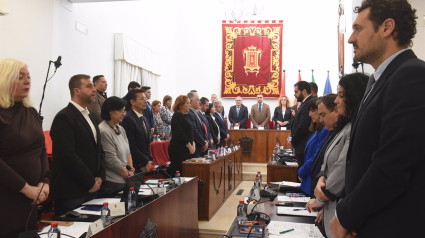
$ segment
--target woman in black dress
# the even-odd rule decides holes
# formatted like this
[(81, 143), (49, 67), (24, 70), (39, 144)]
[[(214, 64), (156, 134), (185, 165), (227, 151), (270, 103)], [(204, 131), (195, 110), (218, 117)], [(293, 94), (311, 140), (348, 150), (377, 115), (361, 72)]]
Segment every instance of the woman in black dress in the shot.
[(289, 104), (289, 100), (287, 96), (282, 96), (279, 98), (278, 105), (274, 111), (274, 115), (272, 119), (275, 123), (275, 129), (277, 129), (281, 127), (287, 127), (287, 130), (290, 130), (292, 114), (291, 113), (291, 109)]
[[(48, 197), (49, 191), (49, 185), (47, 184), (41, 189), (42, 185), (42, 181), (48, 168), (48, 164), (45, 146), (45, 141), (40, 117), (36, 110), (31, 106), (29, 99), (29, 92), (31, 79), (29, 75), (28, 68), (26, 64), (17, 60), (11, 59), (0, 60), (0, 131), (1, 135), (0, 140), (0, 203), (3, 207), (0, 213), (0, 237), (16, 237), (19, 232), (25, 231), (25, 226), (26, 220), (34, 203), (38, 204), (42, 202)], [(34, 231), (37, 227), (37, 208), (30, 217), (28, 229)], [(39, 199), (36, 198), (40, 192)]]
[(180, 171), (184, 175), (184, 171), (182, 172), (182, 162), (190, 158), (190, 154), (193, 154), (195, 151), (195, 145), (193, 140), (194, 136), (193, 133), (193, 129), (191, 121), (186, 115), (189, 110), (190, 106), (190, 102), (187, 96), (181, 95), (176, 98), (173, 108), (174, 113), (171, 122), (171, 128), (172, 136), (169, 147), (170, 167), (171, 168), (167, 171), (171, 174), (175, 174), (176, 171)]

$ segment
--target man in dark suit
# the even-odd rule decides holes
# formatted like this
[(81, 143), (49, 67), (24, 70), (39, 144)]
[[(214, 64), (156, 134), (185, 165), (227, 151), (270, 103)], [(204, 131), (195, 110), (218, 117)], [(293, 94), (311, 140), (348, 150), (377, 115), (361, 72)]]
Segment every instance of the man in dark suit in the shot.
[(195, 92), (189, 92), (187, 95), (190, 101), (191, 107), (189, 110), (188, 114), (191, 119), (193, 127), (194, 133), (194, 137), (195, 145), (196, 149), (194, 154), (191, 155), (191, 158), (195, 158), (200, 157), (208, 150), (209, 140), (207, 134), (206, 128), (203, 126), (202, 121), (198, 114), (199, 109), (200, 105), (200, 100), (198, 94)]
[(370, 63), (376, 71), (371, 75), (366, 91), (352, 124), (351, 135), (346, 164), (345, 197), (338, 203), (335, 216), (329, 224), (334, 237), (351, 237), (354, 232), (360, 237), (420, 237), (423, 232), (423, 214), (425, 210), (420, 201), (425, 197), (425, 145), (424, 141), (425, 129), (423, 125), (425, 106), (423, 96), (425, 68), (425, 62), (418, 59), (409, 47), (416, 32), (416, 20), (415, 11), (406, 0), (366, 0), (355, 11), (359, 13), (353, 24), (353, 32), (348, 41), (354, 47), (355, 61)]
[(102, 148), (100, 132), (95, 119), (93, 115), (89, 113), (87, 106), (94, 101), (96, 90), (90, 80), (90, 76), (80, 74), (72, 77), (69, 82), (69, 87), (71, 95), (71, 102), (54, 117), (50, 133), (53, 144), (52, 190), (56, 215), (60, 215), (68, 211), (75, 209), (83, 203), (94, 198), (102, 183), (105, 178), (105, 168), (104, 153)]
[(138, 82), (134, 81), (131, 81), (128, 85), (128, 93), (122, 98), (126, 103), (126, 105), (125, 110), (128, 111), (131, 109), (131, 105), (128, 99), (128, 96), (129, 92), (135, 89), (140, 89), (141, 87), (141, 86)]
[(207, 131), (207, 136), (209, 144), (209, 147), (214, 144), (213, 136), (212, 135), (211, 128), (209, 124), (208, 120), (205, 115), (205, 112), (208, 110), (209, 106), (209, 101), (207, 98), (203, 97), (200, 100), (200, 110), (198, 111), (198, 115)]
[(150, 151), (150, 126), (148, 121), (143, 114), (143, 110), (145, 110), (146, 106), (147, 98), (145, 97), (144, 90), (140, 89), (136, 89), (129, 92), (128, 97), (130, 103), (132, 107), (132, 109), (128, 111), (125, 117), (123, 118), (122, 125), (126, 131), (133, 163), (134, 168), (136, 169), (135, 173), (142, 171), (150, 171), (152, 164), (152, 159)]
[(309, 111), (307, 107), (308, 102), (312, 99), (311, 92), (311, 87), (309, 83), (305, 81), (298, 81), (294, 86), (294, 95), (297, 101), (301, 103), (300, 107), (295, 115), (293, 123), (291, 127), (291, 134), (288, 140), (293, 146), (295, 150), (295, 155), (298, 163), (299, 169), (304, 163), (304, 154), (305, 146), (311, 134), (308, 129), (311, 123), (311, 118), (309, 115)]
[(217, 101), (213, 104), (216, 109), (216, 111), (214, 114), (215, 120), (218, 126), (219, 126), (220, 134), (220, 141), (219, 146), (225, 146), (227, 141), (228, 140), (230, 136), (229, 137), (228, 129), (226, 124), (226, 120), (223, 118), (222, 113), (223, 107), (221, 101)]
[[(215, 102), (219, 101), (218, 96), (216, 94), (212, 94), (211, 97), (211, 103), (215, 103)], [(223, 105), (223, 109), (220, 114), (221, 114), (224, 119), (225, 117), (225, 112), (224, 107)]]
[(247, 107), (242, 104), (242, 97), (238, 96), (235, 98), (236, 105), (232, 106), (229, 111), (229, 120), (232, 125), (235, 126), (239, 127), (241, 129), (246, 129), (247, 127), (246, 123), (248, 119), (248, 111)]
[(147, 86), (143, 86), (142, 89), (143, 91), (144, 89), (144, 94), (147, 99), (146, 103), (146, 107), (143, 111), (143, 114), (149, 123), (150, 127), (150, 134), (149, 136), (153, 135), (155, 128), (155, 123), (152, 110), (152, 107), (149, 101), (151, 97), (151, 87)]

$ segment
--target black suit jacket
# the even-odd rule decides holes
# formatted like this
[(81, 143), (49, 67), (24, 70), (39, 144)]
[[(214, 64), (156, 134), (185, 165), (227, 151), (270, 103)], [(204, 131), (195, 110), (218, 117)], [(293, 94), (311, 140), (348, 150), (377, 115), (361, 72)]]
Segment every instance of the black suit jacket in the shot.
[[(211, 132), (211, 131), (210, 127), (209, 122), (204, 114), (202, 114), (199, 110), (198, 115), (199, 117), (205, 125), (207, 129), (208, 139), (207, 137), (208, 141), (213, 139)], [(205, 127), (204, 130), (205, 132)]]
[(223, 146), (224, 144), (224, 139), (227, 138), (228, 133), (228, 129), (226, 125), (226, 123), (220, 116), (217, 112), (215, 113), (214, 114), (215, 120), (218, 126), (219, 126), (220, 134), (220, 145)]
[(140, 167), (146, 166), (148, 162), (152, 159), (150, 151), (150, 143), (149, 132), (150, 128), (149, 123), (143, 115), (143, 119), (145, 123), (147, 132), (145, 130), (141, 120), (137, 116), (133, 109), (132, 109), (127, 112), (125, 117), (123, 118), (122, 125), (126, 131), (133, 163), (133, 165), (137, 171), (140, 171)]
[[(347, 156), (346, 179), (346, 196), (337, 204), (337, 215), (342, 225), (350, 230), (357, 232), (359, 237), (419, 237), (423, 232), (423, 213), (425, 209), (421, 204), (421, 199), (425, 197), (425, 142), (424, 138), (425, 132), (424, 122), (425, 104), (423, 97), (423, 91), (425, 87), (425, 62), (418, 59), (411, 50), (407, 50), (396, 57), (384, 71), (355, 117), (352, 124), (350, 144)], [(419, 203), (419, 207), (414, 205)]]
[(309, 96), (300, 106), (296, 114), (292, 123), (291, 130), (291, 135), (292, 139), (291, 142), (297, 154), (304, 154), (305, 146), (306, 143), (311, 135), (311, 133), (308, 129), (311, 123), (311, 120), (307, 106), (308, 102), (312, 99), (312, 96)]
[(290, 122), (285, 126), (290, 129), (290, 125), (292, 117), (291, 108), (286, 108), (284, 115), (283, 115), (281, 107), (280, 108), (279, 106), (275, 108), (272, 120), (277, 124), (277, 121), (281, 121), (282, 122), (286, 121)]
[(53, 197), (56, 199), (73, 199), (83, 197), (88, 195), (95, 182), (95, 177), (100, 177), (105, 182), (105, 166), (104, 153), (102, 148), (100, 132), (93, 114), (88, 114), (91, 120), (96, 129), (97, 139), (96, 143), (92, 130), (89, 124), (82, 114), (73, 104), (69, 103), (68, 106), (61, 110), (55, 117), (51, 127), (50, 134), (53, 143), (52, 147), (53, 151), (52, 188)]
[(191, 119), (193, 127), (195, 145), (196, 149), (195, 153), (191, 155), (191, 159), (192, 158), (200, 157), (202, 152), (202, 148), (207, 140), (209, 139), (206, 137), (206, 133), (205, 129), (198, 118), (194, 111), (191, 108), (187, 114)]
[(155, 128), (155, 122), (153, 116), (152, 107), (150, 103), (148, 101), (147, 103), (146, 108), (147, 109), (143, 110), (143, 115), (149, 123), (150, 127), (150, 129)]
[(218, 137), (219, 128), (218, 127), (214, 120), (211, 116), (212, 115), (205, 115), (206, 119), (208, 120), (212, 137), (213, 140), (215, 145), (218, 145), (219, 142)]
[(248, 108), (242, 104), (239, 112), (239, 116), (237, 117), (236, 105), (232, 106), (229, 111), (229, 120), (231, 124), (239, 123), (240, 124), (239, 128), (244, 129), (246, 129), (247, 128), (246, 123), (248, 119)]

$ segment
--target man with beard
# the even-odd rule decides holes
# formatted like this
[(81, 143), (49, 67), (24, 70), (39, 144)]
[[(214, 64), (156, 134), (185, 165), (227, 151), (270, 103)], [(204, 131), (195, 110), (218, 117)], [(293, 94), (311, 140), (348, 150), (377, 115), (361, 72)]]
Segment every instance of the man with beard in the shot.
[(298, 81), (294, 86), (294, 95), (298, 102), (302, 103), (301, 104), (295, 116), (291, 129), (291, 134), (288, 138), (289, 142), (292, 144), (295, 151), (295, 154), (298, 164), (299, 169), (304, 163), (304, 152), (306, 143), (310, 137), (311, 133), (308, 129), (311, 123), (311, 119), (309, 115), (309, 111), (307, 107), (308, 102), (312, 99), (311, 92), (311, 86), (308, 82), (304, 81)]
[(425, 110), (425, 102), (423, 98), (425, 67), (425, 62), (418, 59), (409, 47), (416, 32), (416, 13), (407, 0), (364, 0), (360, 7), (356, 7), (355, 11), (358, 15), (352, 26), (353, 32), (348, 41), (354, 48), (355, 60), (370, 64), (376, 70), (371, 76), (363, 98), (353, 120), (346, 164), (345, 196), (337, 205), (336, 212), (330, 223), (330, 229), (334, 237), (413, 237), (420, 237), (423, 232), (423, 214), (425, 210), (420, 201), (425, 195), (425, 147), (423, 117)]
[(52, 193), (53, 192), (55, 215), (60, 215), (68, 211), (75, 209), (83, 203), (96, 197), (96, 193), (99, 189), (105, 177), (105, 170), (104, 153), (102, 148), (100, 132), (94, 116), (90, 114), (87, 108), (95, 99), (96, 89), (90, 80), (90, 76), (81, 74), (72, 77), (69, 82), (69, 87), (71, 95), (71, 102), (54, 117), (50, 133), (53, 145)]

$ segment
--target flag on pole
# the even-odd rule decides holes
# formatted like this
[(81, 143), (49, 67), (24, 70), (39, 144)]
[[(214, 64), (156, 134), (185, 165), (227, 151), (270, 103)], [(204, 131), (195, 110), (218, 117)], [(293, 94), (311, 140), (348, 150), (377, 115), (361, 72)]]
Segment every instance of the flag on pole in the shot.
[(314, 75), (313, 71), (314, 71), (312, 68), (312, 82), (315, 83)]
[(329, 77), (329, 70), (328, 73), (326, 82), (323, 95), (326, 95), (332, 93), (332, 90)]
[(285, 70), (283, 70), (283, 78), (281, 88), (280, 95), (281, 96), (279, 97), (284, 96), (286, 95), (285, 90)]
[(302, 81), (301, 78), (300, 69), (299, 71), (299, 77), (298, 81)]

